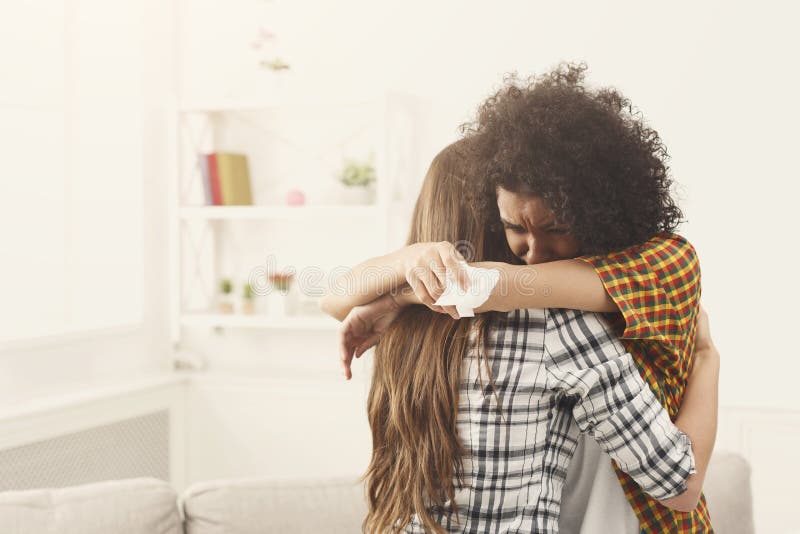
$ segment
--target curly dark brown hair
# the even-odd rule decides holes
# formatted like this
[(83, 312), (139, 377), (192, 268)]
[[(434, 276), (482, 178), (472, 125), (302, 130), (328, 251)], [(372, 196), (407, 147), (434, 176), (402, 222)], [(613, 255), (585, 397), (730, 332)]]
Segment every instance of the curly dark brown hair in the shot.
[(582, 254), (604, 254), (646, 241), (660, 232), (672, 232), (682, 221), (682, 213), (670, 194), (672, 182), (667, 164), (669, 155), (657, 132), (649, 127), (627, 98), (614, 88), (588, 89), (585, 85), (586, 64), (561, 63), (544, 75), (521, 79), (515, 74), (507, 75), (502, 88), (480, 105), (475, 121), (462, 125), (462, 132), (469, 138), (474, 168), (483, 178), (474, 199), (486, 220), (500, 222), (494, 197), (497, 185), (512, 192), (542, 196), (554, 213), (558, 223), (568, 226), (580, 244)]

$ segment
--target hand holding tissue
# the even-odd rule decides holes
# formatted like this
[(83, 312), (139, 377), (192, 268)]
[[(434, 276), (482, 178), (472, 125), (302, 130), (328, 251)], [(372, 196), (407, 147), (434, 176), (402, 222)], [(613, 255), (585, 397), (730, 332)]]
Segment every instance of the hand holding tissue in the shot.
[(496, 269), (491, 269), (472, 267), (462, 261), (461, 263), (465, 270), (469, 279), (470, 285), (469, 289), (463, 290), (458, 284), (451, 270), (447, 269), (446, 278), (446, 285), (443, 293), (434, 304), (441, 306), (455, 306), (460, 317), (474, 317), (474, 309), (486, 302), (499, 280), (500, 272)]

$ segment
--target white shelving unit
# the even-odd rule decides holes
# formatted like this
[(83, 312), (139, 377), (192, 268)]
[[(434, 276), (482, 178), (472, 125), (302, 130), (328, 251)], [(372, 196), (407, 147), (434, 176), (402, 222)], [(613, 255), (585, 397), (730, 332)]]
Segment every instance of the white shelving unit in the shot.
[[(171, 336), (174, 349), (179, 351), (185, 329), (204, 328), (259, 329), (269, 331), (335, 331), (338, 323), (330, 318), (315, 315), (279, 316), (264, 314), (216, 314), (213, 300), (218, 279), (226, 274), (218, 270), (220, 260), (216, 246), (231, 227), (252, 224), (272, 224), (291, 229), (313, 224), (319, 225), (352, 224), (378, 232), (384, 241), (380, 246), (384, 248), (389, 235), (392, 199), (392, 182), (405, 172), (397, 163), (407, 154), (389, 154), (397, 143), (397, 131), (408, 132), (409, 121), (403, 118), (401, 128), (389, 128), (391, 117), (398, 117), (398, 110), (390, 110), (391, 96), (382, 103), (382, 138), (376, 141), (376, 204), (367, 205), (308, 204), (301, 206), (275, 205), (229, 206), (203, 206), (201, 175), (196, 163), (198, 154), (221, 150), (235, 150), (230, 146), (219, 147), (220, 127), (230, 116), (245, 118), (252, 113), (274, 112), (288, 114), (303, 107), (295, 104), (284, 107), (280, 103), (225, 100), (209, 102), (184, 102), (175, 104), (170, 126), (171, 162), (172, 175), (170, 181)], [(208, 305), (200, 308), (187, 306), (187, 292), (194, 290), (185, 276), (187, 270), (202, 278), (203, 267), (211, 272), (210, 280), (202, 279), (199, 284), (206, 288)], [(211, 265), (199, 265), (202, 250), (213, 249)], [(251, 167), (251, 180), (256, 190), (260, 180), (265, 180)], [(190, 227), (200, 230), (201, 237), (195, 240), (188, 234)], [(314, 109), (324, 110), (324, 104), (315, 101)], [(251, 156), (253, 151), (241, 150)], [(404, 96), (404, 106), (410, 101)], [(406, 149), (414, 143), (405, 143)], [(349, 103), (356, 107), (362, 103)], [(188, 247), (193, 254), (185, 253)]]
[(203, 220), (294, 220), (344, 218), (373, 218), (381, 217), (386, 208), (381, 204), (354, 206), (233, 206), (180, 206), (180, 218), (186, 220), (198, 219)]
[(271, 317), (267, 315), (218, 314), (209, 313), (205, 314), (197, 313), (182, 314), (181, 323), (183, 327), (227, 328), (245, 328), (266, 329), (335, 331), (339, 323), (335, 320), (326, 316), (296, 317)]

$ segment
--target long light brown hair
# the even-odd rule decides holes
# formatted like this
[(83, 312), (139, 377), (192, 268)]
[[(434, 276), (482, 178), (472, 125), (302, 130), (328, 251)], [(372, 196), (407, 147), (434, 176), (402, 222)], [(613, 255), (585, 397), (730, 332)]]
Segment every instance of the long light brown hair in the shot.
[[(409, 306), (402, 311), (382, 337), (376, 348), (371, 386), (368, 398), (368, 416), (372, 432), (373, 450), (370, 464), (364, 476), (369, 510), (363, 525), (363, 532), (380, 534), (402, 530), (409, 524), (415, 512), (426, 529), (438, 533), (446, 532), (430, 514), (429, 507), (434, 506), (449, 514), (456, 512), (454, 476), (463, 485), (463, 457), (469, 453), (459, 439), (457, 429), (459, 389), (462, 378), (462, 362), (474, 342), (478, 345), (476, 356), (480, 361), (482, 353), (487, 376), (491, 379), (485, 348), (490, 328), (498, 314), (482, 314), (470, 319), (453, 320), (449, 315), (434, 312), (423, 306)], [(435, 157), (426, 176), (414, 210), (408, 243), (448, 241), (462, 245), (461, 251), (468, 261), (496, 260), (509, 261), (513, 258), (502, 235), (492, 235), (463, 197), (467, 189), (473, 187), (464, 148), (468, 140), (461, 140), (448, 146)], [(445, 511), (447, 500), (452, 504)]]

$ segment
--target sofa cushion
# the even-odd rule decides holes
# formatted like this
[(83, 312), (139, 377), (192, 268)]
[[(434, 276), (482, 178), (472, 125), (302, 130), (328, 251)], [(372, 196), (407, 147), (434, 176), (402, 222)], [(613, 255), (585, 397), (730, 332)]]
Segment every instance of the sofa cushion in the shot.
[(740, 455), (735, 453), (722, 451), (715, 451), (710, 461), (705, 480), (704, 490), (712, 522), (715, 532), (727, 534), (754, 534), (754, 525), (752, 495), (749, 463)]
[(175, 491), (166, 483), (156, 479), (142, 478), (136, 479), (102, 482), (60, 489), (44, 489), (0, 492), (0, 531), (4, 534), (111, 534), (183, 534)]
[(186, 534), (265, 534), (290, 532), (294, 534), (350, 534), (361, 532), (361, 524), (366, 514), (367, 508), (362, 485), (355, 479), (328, 479), (284, 482), (266, 479), (245, 479), (222, 481), (203, 482), (188, 488), (181, 498), (185, 521)]

